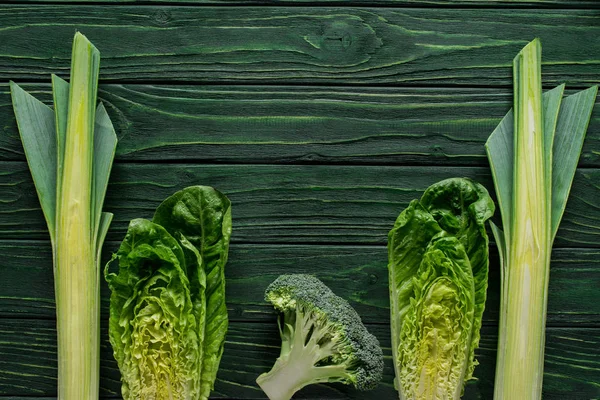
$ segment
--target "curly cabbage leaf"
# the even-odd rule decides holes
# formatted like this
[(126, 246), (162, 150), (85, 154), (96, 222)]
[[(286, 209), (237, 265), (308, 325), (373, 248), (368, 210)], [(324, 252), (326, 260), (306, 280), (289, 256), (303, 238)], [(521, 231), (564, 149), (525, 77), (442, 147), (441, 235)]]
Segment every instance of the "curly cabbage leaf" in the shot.
[(485, 188), (470, 179), (452, 178), (435, 184), (428, 188), (420, 200), (414, 200), (399, 216), (389, 235), (388, 245), (392, 342), (396, 379), (395, 384), (401, 399), (459, 399), (466, 381), (472, 377), (475, 366), (474, 352), (479, 342), (479, 335), (486, 296), (488, 268), (488, 240), (484, 224), (493, 214), (495, 207)]
[(126, 236), (115, 256), (119, 262), (119, 274), (107, 273), (106, 278), (112, 291), (109, 326), (109, 336), (122, 376), (122, 392), (124, 399), (197, 399), (200, 386), (198, 376), (201, 360), (199, 351), (200, 341), (198, 329), (198, 316), (193, 313), (194, 309), (189, 290), (190, 284), (185, 272), (185, 261), (181, 245), (161, 226), (144, 219), (131, 220)]
[(213, 387), (221, 357), (228, 323), (225, 296), (224, 268), (227, 260), (231, 226), (230, 203), (226, 196), (211, 187), (193, 186), (176, 193), (159, 206), (152, 222), (141, 218), (131, 221), (127, 234), (113, 260), (118, 259), (119, 267), (118, 275), (105, 270), (105, 275), (111, 289), (109, 336), (122, 376), (122, 392), (124, 399), (151, 399), (160, 400), (207, 399)]
[(202, 264), (201, 269), (205, 275), (197, 285), (205, 287), (205, 305), (206, 315), (203, 335), (201, 381), (201, 398), (206, 399), (213, 388), (223, 351), (228, 322), (225, 298), (225, 283), (224, 268), (227, 261), (231, 230), (231, 211), (230, 202), (226, 196), (213, 188), (202, 186), (194, 186), (176, 193), (161, 204), (154, 215), (153, 221), (161, 225), (174, 236), (180, 239), (186, 252), (198, 255)]

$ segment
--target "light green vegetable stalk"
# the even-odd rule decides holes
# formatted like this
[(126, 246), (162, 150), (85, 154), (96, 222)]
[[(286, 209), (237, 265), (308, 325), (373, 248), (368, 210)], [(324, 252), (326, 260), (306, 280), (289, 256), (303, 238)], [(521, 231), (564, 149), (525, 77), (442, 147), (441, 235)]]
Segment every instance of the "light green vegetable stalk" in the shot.
[(413, 200), (399, 216), (389, 235), (388, 245), (392, 349), (396, 377), (395, 384), (401, 400), (460, 399), (466, 381), (472, 378), (475, 366), (474, 352), (479, 342), (479, 334), (486, 297), (488, 270), (488, 239), (484, 224), (493, 214), (495, 207), (485, 188), (470, 179), (455, 178), (442, 181), (429, 187), (420, 200)]
[(152, 221), (138, 219), (131, 221), (127, 234), (114, 258), (119, 260), (119, 273), (109, 273), (107, 264), (105, 275), (111, 289), (109, 336), (122, 377), (122, 393), (124, 399), (185, 400), (207, 399), (214, 384), (223, 349), (228, 322), (225, 300), (225, 287), (224, 268), (227, 261), (231, 227), (231, 211), (229, 199), (221, 193), (209, 187), (193, 186), (178, 192), (164, 201), (158, 208)]
[(504, 232), (492, 224), (492, 228), (502, 258), (501, 304), (498, 349), (494, 398), (511, 400), (516, 398), (541, 399), (543, 374), (546, 311), (551, 249), (564, 211), (597, 92), (597, 86), (562, 99), (564, 86), (560, 86), (542, 95), (541, 72), (541, 45), (537, 39), (526, 46), (514, 60), (514, 111), (509, 112), (489, 138), (486, 147), (501, 212)]
[(100, 251), (113, 214), (101, 212), (117, 140), (112, 124), (103, 106), (96, 106), (100, 53), (82, 34), (76, 33), (73, 44), (70, 84), (56, 76), (52, 76), (54, 111), (11, 81), (11, 91), (14, 110), (25, 153), (49, 231), (53, 250), (58, 341), (58, 398), (70, 400), (98, 399), (99, 386), (99, 311)]

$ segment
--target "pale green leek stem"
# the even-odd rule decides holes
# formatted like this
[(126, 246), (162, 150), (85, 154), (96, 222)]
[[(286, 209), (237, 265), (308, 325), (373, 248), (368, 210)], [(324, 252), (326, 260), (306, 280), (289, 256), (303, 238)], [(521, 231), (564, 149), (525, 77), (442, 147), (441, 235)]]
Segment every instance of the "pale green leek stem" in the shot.
[(66, 400), (86, 400), (98, 398), (99, 366), (99, 273), (97, 269), (93, 228), (92, 188), (95, 104), (99, 62), (99, 53), (82, 35), (78, 34), (74, 38), (69, 101), (69, 112), (62, 172), (57, 194), (55, 265), (55, 283), (57, 310), (58, 352), (58, 398)]
[(505, 232), (508, 249), (506, 262), (504, 299), (502, 305), (499, 337), (501, 341), (499, 348), (494, 398), (506, 400), (524, 399), (531, 400), (541, 399), (545, 334), (546, 305), (551, 246), (551, 154), (546, 154), (543, 127), (541, 73), (541, 48), (539, 40), (534, 40), (519, 53), (514, 62), (514, 79), (515, 91), (514, 118), (515, 122), (513, 208), (511, 226)]

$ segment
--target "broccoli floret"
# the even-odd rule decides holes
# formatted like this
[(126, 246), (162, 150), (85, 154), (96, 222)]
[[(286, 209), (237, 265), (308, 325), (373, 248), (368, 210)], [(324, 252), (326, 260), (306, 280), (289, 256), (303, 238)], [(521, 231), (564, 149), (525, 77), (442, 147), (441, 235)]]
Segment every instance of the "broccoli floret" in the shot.
[(330, 382), (339, 382), (353, 385), (360, 390), (367, 390), (375, 388), (381, 379), (384, 367), (382, 350), (376, 337), (368, 332), (356, 311), (344, 300), (336, 295), (318, 279), (308, 274), (281, 275), (266, 290), (265, 297), (281, 314), (279, 321), (279, 328), (282, 341), (281, 352), (272, 369), (258, 377), (257, 382), (271, 400), (289, 400), (296, 391), (310, 384)]

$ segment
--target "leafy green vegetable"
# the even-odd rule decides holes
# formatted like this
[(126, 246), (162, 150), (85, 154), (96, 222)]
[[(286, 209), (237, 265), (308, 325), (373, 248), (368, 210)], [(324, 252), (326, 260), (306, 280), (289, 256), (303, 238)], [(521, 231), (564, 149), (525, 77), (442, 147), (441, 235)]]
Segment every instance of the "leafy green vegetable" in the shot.
[(494, 399), (513, 399), (517, 398), (540, 399), (542, 394), (546, 310), (551, 248), (563, 214), (597, 93), (597, 86), (563, 98), (564, 84), (543, 94), (541, 88), (541, 43), (536, 39), (527, 45), (514, 60), (514, 109), (509, 112), (490, 136), (486, 144), (486, 148), (493, 175), (504, 231), (492, 224), (492, 230), (499, 248), (502, 266), (501, 283), (501, 303), (498, 351)]
[(144, 219), (131, 220), (127, 234), (116, 255), (119, 261), (119, 274), (108, 274), (107, 279), (112, 290), (109, 334), (122, 375), (123, 385), (122, 392), (124, 399), (142, 399), (146, 398), (167, 399), (198, 399), (199, 388), (198, 373), (201, 363), (198, 323), (199, 319), (192, 302), (188, 277), (183, 269), (186, 265), (182, 249), (178, 242), (161, 226)]
[(48, 228), (53, 251), (58, 342), (58, 399), (97, 399), (99, 388), (99, 343), (100, 253), (113, 214), (101, 212), (117, 142), (115, 131), (104, 107), (96, 105), (100, 52), (81, 34), (76, 32), (73, 43), (70, 83), (52, 75), (54, 111), (11, 82), (11, 92), (14, 110), (25, 153)]
[(193, 186), (176, 193), (164, 201), (158, 208), (152, 222), (141, 218), (131, 221), (127, 234), (114, 258), (119, 260), (118, 274), (108, 272), (109, 264), (104, 272), (112, 292), (111, 299), (109, 333), (115, 356), (122, 374), (124, 399), (207, 399), (213, 387), (222, 353), (228, 322), (225, 304), (225, 288), (224, 269), (227, 259), (231, 227), (230, 202), (223, 194), (209, 187)]
[(339, 382), (353, 385), (360, 390), (374, 389), (381, 379), (383, 371), (383, 355), (377, 339), (367, 331), (355, 310), (344, 300), (337, 296), (324, 284), (314, 276), (299, 274), (281, 275), (267, 288), (265, 296), (282, 314), (279, 324), (282, 342), (280, 355), (270, 371), (259, 376), (256, 381), (271, 400), (289, 400), (295, 392), (308, 385), (329, 382)]
[[(205, 297), (206, 323), (204, 327), (201, 385), (201, 398), (208, 397), (213, 387), (223, 350), (225, 336), (228, 326), (227, 310), (225, 300), (225, 283), (224, 268), (227, 261), (229, 242), (231, 234), (231, 210), (229, 200), (221, 193), (211, 188), (200, 186), (194, 186), (175, 194), (163, 202), (158, 208), (152, 221), (161, 225), (175, 237), (179, 239), (192, 261), (199, 260), (202, 264), (197, 275), (195, 271), (189, 272), (194, 286), (205, 288), (201, 296)], [(194, 302), (196, 309), (203, 300), (198, 298)]]
[(479, 334), (486, 297), (488, 268), (488, 240), (484, 224), (493, 214), (495, 207), (485, 188), (470, 179), (454, 178), (436, 183), (427, 189), (420, 200), (413, 200), (399, 216), (389, 235), (388, 245), (392, 346), (396, 377), (395, 384), (401, 399), (459, 399), (466, 381), (472, 377), (475, 366), (474, 352), (479, 342)]

